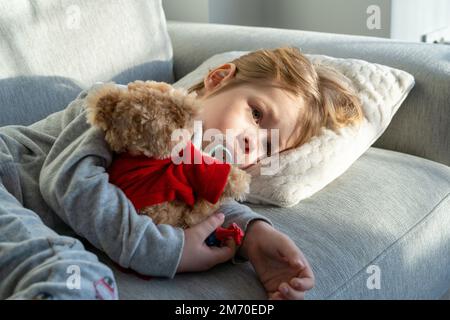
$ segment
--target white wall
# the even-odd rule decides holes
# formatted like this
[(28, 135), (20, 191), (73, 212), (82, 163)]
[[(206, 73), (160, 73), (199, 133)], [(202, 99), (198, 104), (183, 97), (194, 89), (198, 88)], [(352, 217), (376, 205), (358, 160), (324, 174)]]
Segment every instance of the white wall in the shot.
[[(411, 41), (420, 41), (423, 34), (439, 29), (450, 27), (450, 0), (392, 0), (392, 22), (391, 37), (393, 38)], [(446, 41), (450, 41), (448, 37)]]
[[(390, 31), (390, 0), (277, 0), (279, 1), (266, 0), (266, 20), (270, 26), (281, 28), (287, 28), (336, 33), (353, 34), (383, 37), (389, 37)], [(368, 17), (366, 10), (371, 5), (377, 5), (380, 7), (381, 29), (368, 30), (366, 22)]]

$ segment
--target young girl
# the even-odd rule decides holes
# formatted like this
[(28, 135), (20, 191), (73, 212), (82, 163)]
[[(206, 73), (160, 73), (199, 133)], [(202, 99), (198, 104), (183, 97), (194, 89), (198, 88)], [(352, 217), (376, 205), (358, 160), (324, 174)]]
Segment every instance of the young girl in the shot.
[[(299, 249), (289, 237), (273, 228), (269, 221), (243, 205), (233, 201), (221, 206), (219, 212), (195, 227), (184, 230), (166, 225), (154, 225), (149, 217), (138, 215), (130, 202), (120, 190), (109, 183), (106, 169), (111, 163), (112, 155), (100, 131), (87, 125), (83, 99), (88, 95), (85, 90), (67, 108), (30, 126), (9, 126), (0, 128), (0, 298), (23, 298), (27, 299), (52, 298), (65, 299), (118, 298), (117, 289), (112, 272), (81, 244), (75, 237), (85, 238), (120, 265), (146, 275), (173, 277), (175, 273), (207, 270), (217, 264), (227, 261), (236, 255), (251, 262), (270, 299), (303, 299), (305, 292), (314, 286), (314, 277), (311, 268)], [(247, 168), (266, 156), (258, 146), (271, 137), (255, 135), (259, 128), (279, 128), (279, 142), (274, 154), (306, 143), (323, 125), (334, 128), (361, 120), (361, 111), (357, 99), (338, 74), (315, 67), (295, 48), (282, 48), (273, 50), (259, 50), (210, 71), (203, 81), (189, 90), (196, 90), (205, 109), (198, 118), (203, 122), (203, 129), (233, 130), (237, 141), (245, 141), (234, 151), (244, 153), (246, 160), (242, 167)], [(204, 242), (208, 235), (220, 225), (227, 225), (235, 221), (246, 233), (242, 245), (236, 251), (228, 247), (216, 248), (206, 246)]]

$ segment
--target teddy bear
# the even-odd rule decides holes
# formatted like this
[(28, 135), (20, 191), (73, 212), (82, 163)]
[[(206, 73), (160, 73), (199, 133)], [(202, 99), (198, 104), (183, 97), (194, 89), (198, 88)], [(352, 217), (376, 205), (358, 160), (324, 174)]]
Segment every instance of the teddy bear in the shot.
[[(191, 141), (193, 133), (193, 123), (202, 108), (195, 92), (189, 93), (184, 89), (177, 89), (165, 82), (147, 81), (138, 80), (123, 86), (112, 83), (106, 83), (93, 88), (88, 93), (85, 103), (87, 123), (103, 131), (107, 143), (113, 152), (112, 164), (108, 168), (110, 182), (122, 189), (131, 201), (139, 213), (149, 216), (155, 224), (166, 224), (183, 228), (193, 227), (211, 215), (228, 199), (243, 200), (248, 192), (251, 176), (237, 166), (215, 158), (194, 147)], [(203, 163), (174, 163), (173, 158), (174, 154), (185, 160), (192, 160), (194, 156), (200, 157)], [(179, 128), (184, 134), (174, 139), (172, 133)], [(173, 151), (177, 146), (179, 151)]]

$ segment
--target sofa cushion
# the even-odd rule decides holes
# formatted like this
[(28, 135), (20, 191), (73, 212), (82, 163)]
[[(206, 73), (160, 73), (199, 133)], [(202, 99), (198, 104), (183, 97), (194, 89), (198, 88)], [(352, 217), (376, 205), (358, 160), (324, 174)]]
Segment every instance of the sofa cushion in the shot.
[[(290, 208), (250, 205), (256, 211), (270, 218), (277, 228), (288, 234), (301, 248), (314, 270), (316, 278), (316, 287), (307, 293), (306, 299), (340, 299), (439, 298), (450, 286), (450, 181), (450, 167), (416, 157), (382, 149), (370, 148), (349, 170), (318, 193)], [(126, 299), (264, 299), (265, 294), (249, 263), (237, 265), (225, 264), (203, 273), (177, 275), (174, 280), (160, 279), (143, 280), (132, 274), (126, 274), (119, 271), (106, 259), (113, 269), (118, 283), (120, 298)], [(380, 276), (380, 289), (369, 289), (367, 283), (375, 268)]]
[(0, 126), (8, 124), (29, 124), (65, 107), (83, 89), (88, 87), (97, 81), (113, 80), (119, 83), (126, 83), (139, 79), (172, 82), (172, 49), (160, 0), (111, 1), (105, 0), (96, 1), (82, 0), (74, 2), (60, 1), (34, 1), (20, 0), (14, 1), (0, 0), (0, 104), (2, 108)]

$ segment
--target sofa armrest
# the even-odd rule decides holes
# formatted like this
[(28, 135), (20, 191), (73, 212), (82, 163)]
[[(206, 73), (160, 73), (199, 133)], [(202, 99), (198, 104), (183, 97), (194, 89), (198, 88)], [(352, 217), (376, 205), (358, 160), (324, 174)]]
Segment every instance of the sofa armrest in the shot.
[(265, 47), (272, 48), (286, 45), (299, 47), (304, 53), (321, 54), (337, 57), (361, 59), (389, 66), (407, 71), (415, 77), (416, 85), (400, 108), (386, 131), (373, 146), (407, 153), (419, 156), (445, 164), (450, 166), (450, 46), (396, 41), (388, 39), (282, 29), (182, 22), (168, 21), (168, 28), (174, 51), (174, 73), (177, 80), (195, 68), (212, 55), (226, 51), (241, 50), (254, 50)]

